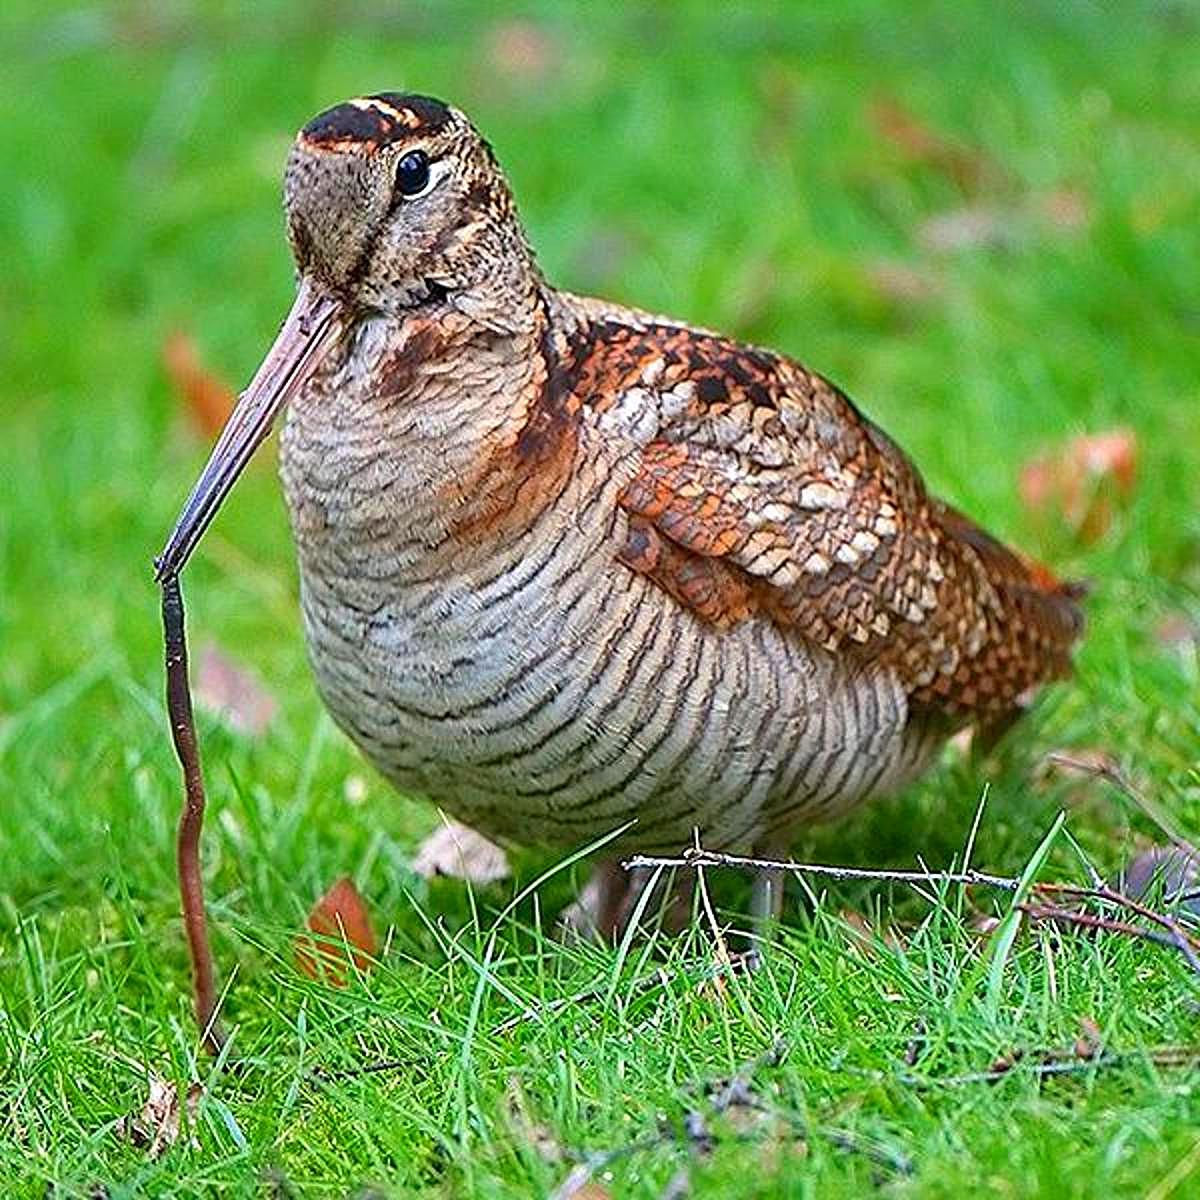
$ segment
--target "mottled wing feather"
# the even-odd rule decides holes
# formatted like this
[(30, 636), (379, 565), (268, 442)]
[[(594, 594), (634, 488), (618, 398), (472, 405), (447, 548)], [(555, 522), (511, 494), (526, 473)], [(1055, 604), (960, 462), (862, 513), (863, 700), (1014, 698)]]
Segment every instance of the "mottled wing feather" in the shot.
[(650, 323), (638, 327), (606, 323), (594, 339), (579, 379), (583, 401), (602, 414), (629, 408), (630, 426), (644, 438), (640, 469), (620, 499), (632, 518), (621, 561), (649, 576), (701, 618), (725, 627), (759, 612), (825, 649), (884, 664), (897, 672), (914, 701), (959, 714), (1000, 714), (1012, 709), (1032, 686), (1066, 672), (1081, 620), (1073, 589), (1060, 584), (1046, 569), (1016, 556), (952, 508), (931, 497), (908, 458), (835, 387), (792, 361), (693, 330)]

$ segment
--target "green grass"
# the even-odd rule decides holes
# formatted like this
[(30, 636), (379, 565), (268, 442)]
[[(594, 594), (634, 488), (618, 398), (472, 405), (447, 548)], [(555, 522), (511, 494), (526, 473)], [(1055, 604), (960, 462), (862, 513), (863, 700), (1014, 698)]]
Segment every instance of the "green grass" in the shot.
[[(183, 1195), (548, 1195), (583, 1153), (627, 1149), (598, 1170), (613, 1196), (655, 1196), (689, 1162), (693, 1195), (1186, 1197), (1200, 1187), (1198, 1075), (1152, 1065), (1146, 1050), (1194, 1040), (1197, 984), (1176, 955), (1147, 943), (1019, 933), (998, 977), (968, 915), (1004, 901), (950, 889), (931, 904), (889, 887), (834, 885), (814, 901), (793, 893), (786, 927), (762, 971), (715, 986), (707, 921), (676, 944), (636, 941), (623, 952), (563, 948), (543, 934), (583, 868), (558, 874), (496, 924), (509, 899), (555, 860), (532, 849), (518, 857), (520, 880), (477, 893), (412, 874), (413, 849), (438, 818), (426, 805), (393, 796), (323, 717), (305, 662), (295, 603), (296, 574), (277, 485), (266, 463), (249, 473), (186, 576), (193, 646), (213, 638), (266, 678), (283, 711), (267, 736), (253, 741), (201, 720), (212, 808), (204, 843), (215, 937), (242, 1074), (216, 1074), (196, 1048), (172, 861), (179, 783), (164, 724), (157, 599), (148, 568), (204, 455), (160, 372), (163, 335), (183, 326), (223, 376), (248, 379), (286, 307), (292, 283), (279, 214), (279, 173), (290, 133), (322, 105), (382, 87), (416, 88), (454, 99), (474, 115), (505, 162), (550, 278), (777, 346), (831, 375), (912, 452), (934, 486), (1003, 535), (1095, 584), (1077, 679), (1053, 693), (986, 767), (954, 757), (906, 795), (811, 838), (797, 853), (873, 865), (945, 864), (962, 851), (980, 795), (989, 791), (974, 863), (1019, 875), (1060, 810), (1087, 857), (1110, 872), (1154, 833), (1103, 783), (1039, 773), (1047, 749), (1102, 746), (1187, 829), (1200, 829), (1200, 677), (1195, 640), (1166, 645), (1156, 632), (1167, 617), (1200, 618), (1200, 87), (1197, 8), (1185, 2), (781, 5), (720, 15), (706, 4), (533, 9), (552, 49), (537, 79), (507, 75), (494, 52), (496, 9), (478, 6), (47, 6), (23, 0), (0, 16), (0, 246), (0, 1125), (0, 1175), (6, 1196)], [(1137, 493), (1093, 545), (1022, 511), (1015, 485), (1022, 460), (1073, 432), (1133, 427), (1142, 452)], [(378, 967), (341, 992), (298, 975), (290, 942), (314, 898), (342, 873), (354, 876), (388, 939)], [(195, 1130), (157, 1161), (115, 1136), (115, 1123), (145, 1099), (146, 1071), (206, 1086)], [(988, 157), (977, 194), (880, 135), (870, 111), (875, 98), (899, 100), (933, 128)], [(944, 1082), (1014, 1051), (1071, 1047), (1086, 1016), (1125, 1065), (1041, 1081), (1021, 1066), (994, 1084)], [(919, 236), (924, 221), (968, 203), (1000, 213), (1005, 243), (936, 253)], [(772, 1114), (715, 1113), (704, 1086), (758, 1060), (781, 1039), (782, 1061), (757, 1067), (751, 1083)], [(902, 944), (864, 948), (839, 914), (848, 909), (903, 926)], [(1069, 230), (1038, 214), (1062, 190), (1080, 199), (1087, 219)], [(1042, 876), (1083, 878), (1077, 853), (1059, 836)], [(710, 1114), (711, 1155), (676, 1133), (691, 1109)], [(883, 264), (919, 273), (914, 299), (878, 284)], [(396, 1059), (388, 1072), (321, 1083), (312, 1074)], [(744, 881), (711, 877), (726, 914), (745, 907)], [(910, 1069), (904, 1051), (920, 1027), (925, 1050)]]

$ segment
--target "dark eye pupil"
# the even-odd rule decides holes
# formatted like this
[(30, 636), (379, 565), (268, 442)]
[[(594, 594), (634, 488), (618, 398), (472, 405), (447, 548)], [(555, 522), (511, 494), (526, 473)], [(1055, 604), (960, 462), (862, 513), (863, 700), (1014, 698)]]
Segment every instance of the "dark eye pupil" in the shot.
[(421, 192), (429, 182), (429, 160), (422, 151), (412, 151), (404, 156), (398, 164), (396, 176), (396, 185), (402, 195), (411, 196)]

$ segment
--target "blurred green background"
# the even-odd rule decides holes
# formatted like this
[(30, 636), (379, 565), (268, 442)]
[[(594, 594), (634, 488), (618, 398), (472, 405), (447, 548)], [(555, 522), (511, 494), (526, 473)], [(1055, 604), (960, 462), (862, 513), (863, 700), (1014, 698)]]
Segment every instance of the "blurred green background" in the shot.
[[(944, 862), (959, 848), (984, 781), (993, 791), (976, 858), (987, 868), (1017, 870), (1060, 804), (1070, 806), (1074, 836), (1109, 870), (1153, 832), (1100, 789), (1038, 773), (1038, 759), (1055, 745), (1110, 754), (1185, 824), (1199, 825), (1200, 600), (1200, 7), (1181, 2), (747, 4), (47, 4), (8, 0), (0, 19), (0, 976), (7, 1160), (32, 1190), (133, 1173), (134, 1188), (237, 1187), (276, 1160), (323, 1195), (371, 1181), (426, 1186), (404, 1155), (450, 1161), (431, 1186), (530, 1194), (556, 1175), (517, 1156), (475, 1178), (464, 1164), (489, 1137), (504, 1081), (452, 1083), (460, 1129), (370, 1100), (408, 1132), (389, 1153), (365, 1134), (352, 1151), (324, 1126), (288, 1148), (296, 1106), (214, 1109), (204, 1148), (137, 1174), (139, 1157), (110, 1134), (140, 1083), (121, 1055), (187, 1076), (192, 1052), (171, 850), (178, 784), (162, 720), (158, 607), (149, 567), (206, 452), (161, 363), (166, 338), (182, 330), (215, 376), (239, 384), (250, 376), (291, 300), (292, 278), (280, 217), (280, 170), (292, 133), (318, 109), (378, 89), (428, 91), (465, 109), (494, 144), (551, 281), (677, 316), (791, 353), (837, 381), (916, 458), (933, 487), (1001, 535), (1094, 585), (1078, 679), (1049, 699), (990, 777), (956, 759), (910, 795), (817, 840), (822, 855), (861, 862)], [(314, 897), (338, 874), (352, 873), (400, 950), (380, 988), (395, 1011), (444, 985), (447, 1011), (469, 1012), (474, 980), (437, 976), (438, 944), (407, 898), (470, 925), (472, 907), (457, 884), (428, 887), (411, 873), (411, 851), (437, 818), (372, 777), (321, 714), (304, 659), (295, 602), (296, 574), (270, 451), (240, 485), (185, 578), (194, 647), (213, 640), (262, 679), (282, 711), (266, 736), (246, 738), (210, 714), (202, 726), (214, 809), (206, 843), (223, 964), (240, 963), (232, 1010), (263, 1046), (297, 1033), (297, 1001), (287, 941)], [(981, 1107), (976, 1152), (939, 1119), (912, 1136), (928, 1140), (912, 1195), (1004, 1170), (1012, 1141), (1075, 1147), (1064, 1159), (1032, 1152), (1023, 1195), (1138, 1182), (1131, 1160), (1032, 1096), (1014, 1134)], [(1021, 465), (1077, 435), (1117, 428), (1137, 438), (1137, 483), (1095, 535), (1081, 536), (1053, 502), (1034, 512), (1018, 498)], [(1182, 1099), (1145, 1089), (1088, 1114), (1087, 1127), (1120, 1129), (1139, 1111), (1147, 1164), (1170, 1170)], [(870, 1170), (816, 1153), (795, 1185), (860, 1195)], [(1135, 1023), (1174, 976), (1137, 976), (1112, 986), (1134, 1042), (1151, 1035)], [(763, 1031), (751, 1021), (713, 1049), (727, 1067)], [(667, 1167), (624, 1180), (630, 1194), (657, 1194)], [(677, 1085), (657, 1043), (645, 1051), (664, 1089)], [(652, 1124), (658, 1092), (628, 1106)], [(746, 1170), (734, 1151), (711, 1187)], [(287, 1091), (283, 1073), (262, 1084), (271, 1101)], [(549, 887), (547, 910), (570, 892), (564, 878)], [(578, 1139), (595, 1131), (576, 1110)]]

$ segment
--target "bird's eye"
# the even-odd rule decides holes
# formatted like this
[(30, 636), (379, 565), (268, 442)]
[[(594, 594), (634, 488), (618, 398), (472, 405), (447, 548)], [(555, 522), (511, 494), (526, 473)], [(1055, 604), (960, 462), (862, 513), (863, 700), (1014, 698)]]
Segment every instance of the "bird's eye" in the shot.
[(413, 197), (424, 191), (430, 181), (430, 165), (428, 157), (423, 151), (415, 150), (404, 155), (399, 161), (396, 171), (396, 189), (402, 196)]

